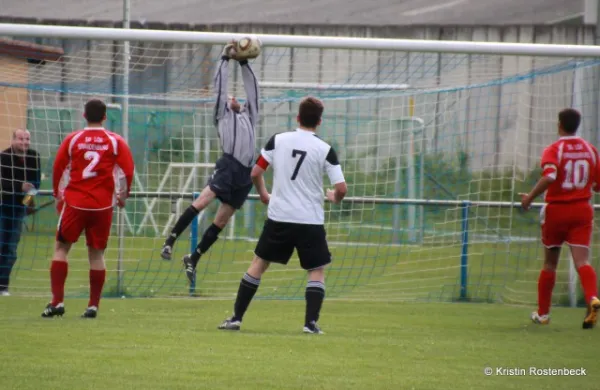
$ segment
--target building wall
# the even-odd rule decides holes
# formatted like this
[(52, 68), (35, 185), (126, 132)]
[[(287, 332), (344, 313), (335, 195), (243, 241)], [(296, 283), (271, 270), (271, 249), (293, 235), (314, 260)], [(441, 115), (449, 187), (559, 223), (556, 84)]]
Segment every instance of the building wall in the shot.
[[(28, 90), (24, 88), (19, 88), (5, 87), (0, 86), (0, 151), (10, 146), (13, 131), (19, 128), (25, 128), (27, 119), (28, 94)], [(0, 69), (4, 69), (0, 73), (0, 83), (11, 83), (20, 84), (27, 83), (27, 62), (21, 59), (0, 55)]]

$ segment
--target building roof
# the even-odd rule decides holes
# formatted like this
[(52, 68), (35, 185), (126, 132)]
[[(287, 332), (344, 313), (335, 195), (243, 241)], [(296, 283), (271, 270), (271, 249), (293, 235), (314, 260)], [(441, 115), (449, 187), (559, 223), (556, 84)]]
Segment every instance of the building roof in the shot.
[[(142, 0), (131, 0), (131, 21), (143, 24), (150, 22), (186, 24), (290, 24), (315, 25), (326, 24), (359, 25), (473, 25), (543, 24), (576, 19), (582, 17), (583, 1), (567, 0), (395, 0), (246, 0), (242, 2), (235, 0)], [(107, 23), (115, 23), (123, 19), (123, 0), (63, 0), (61, 6), (57, 7), (55, 2), (45, 0), (5, 1), (0, 10), (0, 21), (9, 22), (21, 18), (33, 19), (43, 23), (60, 24), (67, 20), (76, 21), (78, 25), (101, 21)]]
[(44, 45), (35, 44), (23, 41), (0, 38), (0, 55), (6, 55), (19, 58), (25, 58), (29, 60), (44, 61), (57, 61), (65, 54), (62, 48), (53, 47)]

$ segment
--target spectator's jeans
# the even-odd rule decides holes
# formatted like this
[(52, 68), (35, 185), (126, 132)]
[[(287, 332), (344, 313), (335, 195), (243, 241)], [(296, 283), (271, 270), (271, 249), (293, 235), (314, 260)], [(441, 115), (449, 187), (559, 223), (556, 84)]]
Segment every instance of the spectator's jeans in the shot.
[(21, 234), (22, 228), (22, 224), (25, 214), (25, 206), (4, 204), (0, 206), (0, 291), (8, 289), (10, 274), (17, 258), (17, 249)]

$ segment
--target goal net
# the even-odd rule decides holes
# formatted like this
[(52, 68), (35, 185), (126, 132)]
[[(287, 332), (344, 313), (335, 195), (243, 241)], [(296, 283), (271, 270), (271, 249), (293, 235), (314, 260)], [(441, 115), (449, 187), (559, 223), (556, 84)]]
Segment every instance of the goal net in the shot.
[[(301, 48), (282, 45), (265, 47), (260, 57), (250, 62), (261, 85), (260, 118), (257, 128), (257, 151), (272, 134), (295, 129), (298, 103), (306, 95), (318, 96), (326, 104), (323, 122), (317, 133), (337, 150), (349, 188), (348, 198), (339, 205), (326, 204), (326, 227), (334, 263), (327, 270), (328, 298), (381, 300), (471, 300), (534, 304), (543, 252), (539, 239), (539, 207), (525, 214), (519, 209), (517, 193), (529, 190), (539, 176), (539, 157), (544, 147), (557, 138), (557, 112), (564, 107), (578, 107), (584, 116), (580, 135), (597, 142), (599, 69), (597, 59), (580, 58), (382, 51), (371, 49)], [(106, 127), (128, 137), (136, 163), (134, 196), (116, 218), (106, 256), (108, 269), (105, 296), (198, 296), (231, 299), (248, 264), (267, 212), (254, 193), (199, 264), (196, 286), (188, 286), (180, 258), (190, 251), (214, 218), (218, 201), (205, 210), (176, 243), (172, 262), (162, 260), (159, 253), (166, 234), (196, 194), (203, 188), (221, 151), (213, 121), (214, 97), (211, 82), (221, 45), (131, 41), (129, 67), (124, 60), (125, 44), (119, 41), (65, 40), (61, 43), (65, 51), (58, 61), (25, 61), (32, 53), (15, 51), (0, 57), (0, 131), (7, 147), (14, 128), (25, 127), (31, 131), (32, 147), (42, 156), (42, 193), (35, 198), (38, 206), (49, 199), (53, 158), (60, 141), (70, 132), (83, 127), (82, 108), (86, 100), (98, 96), (110, 103)], [(25, 218), (9, 287), (14, 294), (49, 295), (48, 265), (52, 255), (57, 217), (51, 205)], [(261, 298), (302, 299), (306, 280), (295, 254), (288, 266), (272, 266), (257, 293)], [(72, 251), (66, 292), (71, 296), (87, 295), (88, 282), (85, 240), (83, 236)], [(559, 267), (554, 304), (568, 304), (577, 293), (577, 282), (566, 251)], [(230, 65), (230, 94), (244, 98), (240, 69), (233, 61)], [(36, 42), (51, 46), (59, 41), (41, 37)]]

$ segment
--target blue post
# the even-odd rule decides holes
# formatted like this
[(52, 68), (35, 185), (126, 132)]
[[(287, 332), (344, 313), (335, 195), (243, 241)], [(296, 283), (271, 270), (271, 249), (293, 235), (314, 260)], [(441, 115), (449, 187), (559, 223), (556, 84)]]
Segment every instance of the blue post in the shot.
[(469, 202), (463, 202), (461, 207), (462, 213), (461, 217), (462, 223), (462, 247), (461, 256), (460, 279), (460, 300), (466, 300), (467, 296), (468, 258), (468, 232), (469, 228), (468, 224), (469, 208)]
[[(190, 232), (190, 253), (194, 252), (198, 243), (198, 215), (193, 220), (191, 225)], [(194, 294), (195, 290), (195, 278), (190, 284), (189, 291), (190, 296)], [(192, 196), (194, 201), (199, 195), (199, 193), (194, 192)]]

